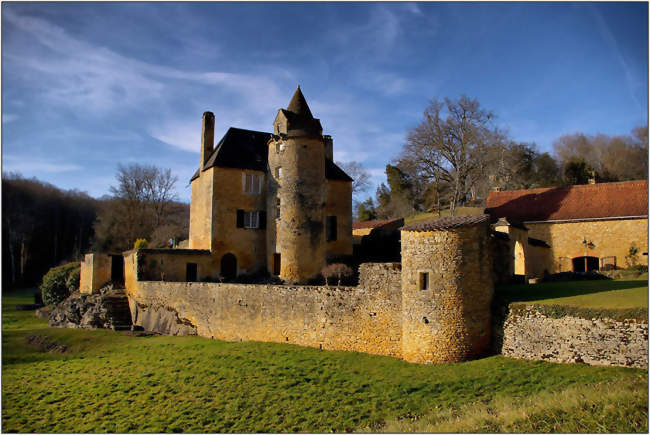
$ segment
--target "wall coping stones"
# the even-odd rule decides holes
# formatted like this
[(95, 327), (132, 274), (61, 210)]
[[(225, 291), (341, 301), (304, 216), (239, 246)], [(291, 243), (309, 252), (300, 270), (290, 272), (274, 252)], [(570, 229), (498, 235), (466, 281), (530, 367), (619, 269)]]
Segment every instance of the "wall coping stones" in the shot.
[(420, 232), (442, 230), (458, 228), (460, 227), (476, 225), (485, 222), (489, 221), (489, 215), (485, 214), (479, 215), (470, 215), (446, 217), (429, 220), (408, 225), (401, 228), (402, 231), (415, 231)]

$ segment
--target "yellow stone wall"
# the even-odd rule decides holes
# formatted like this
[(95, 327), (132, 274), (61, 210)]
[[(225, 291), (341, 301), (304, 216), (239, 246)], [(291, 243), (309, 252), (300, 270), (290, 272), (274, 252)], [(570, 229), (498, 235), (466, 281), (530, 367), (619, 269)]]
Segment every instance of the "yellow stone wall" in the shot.
[[(640, 264), (648, 265), (648, 258), (640, 253), (648, 251), (648, 218), (638, 219), (606, 220), (558, 223), (524, 223), (529, 229), (529, 236), (544, 241), (551, 246), (550, 254), (538, 260), (549, 273), (555, 273), (566, 270), (571, 267), (571, 261), (565, 261), (560, 271), (560, 257), (566, 257), (571, 258), (585, 256), (604, 257), (615, 256), (618, 267), (627, 267), (625, 258), (633, 241), (639, 249), (638, 259)], [(586, 247), (582, 243), (585, 239), (595, 244), (593, 249)]]
[[(488, 238), (488, 223), (438, 231), (401, 231), (402, 255), (402, 358), (410, 362), (427, 363), (457, 362), (479, 356), (489, 347), (491, 336), (491, 304), (493, 293), (491, 253)], [(427, 290), (420, 290), (420, 276), (423, 272), (429, 274), (430, 284)]]
[(327, 242), (326, 254), (327, 258), (344, 255), (352, 255), (353, 250), (352, 245), (352, 182), (333, 180), (327, 180), (327, 189), (326, 216), (337, 216), (337, 237), (336, 241)]
[(210, 168), (204, 171), (200, 171), (200, 176), (192, 181), (191, 186), (190, 220), (189, 237), (189, 248), (194, 249), (211, 249), (212, 231), (212, 217), (213, 197), (214, 175), (215, 168)]
[(192, 325), (200, 336), (231, 341), (249, 340), (288, 343), (331, 350), (355, 351), (399, 357), (401, 353), (401, 281), (399, 264), (363, 264), (360, 269), (360, 285), (356, 287), (299, 286), (136, 281), (134, 253), (127, 256), (126, 290), (135, 323), (149, 330), (168, 333), (170, 314), (176, 321)]
[(90, 253), (85, 255), (84, 259), (81, 263), (80, 276), (80, 292), (89, 294), (94, 293), (103, 285), (111, 280), (111, 276), (112, 260), (110, 256), (105, 254)]
[[(252, 273), (265, 269), (266, 238), (264, 229), (255, 229), (237, 228), (237, 210), (252, 211), (266, 211), (266, 205), (265, 172), (258, 171), (224, 168), (215, 168), (215, 188), (212, 219), (213, 230), (212, 239), (212, 254), (220, 268), (220, 259), (227, 253), (233, 253), (237, 259), (238, 274)], [(244, 193), (243, 173), (257, 174), (263, 177), (262, 189), (259, 194)]]
[(360, 228), (358, 229), (353, 229), (352, 232), (354, 236), (364, 236), (370, 234), (374, 228)]

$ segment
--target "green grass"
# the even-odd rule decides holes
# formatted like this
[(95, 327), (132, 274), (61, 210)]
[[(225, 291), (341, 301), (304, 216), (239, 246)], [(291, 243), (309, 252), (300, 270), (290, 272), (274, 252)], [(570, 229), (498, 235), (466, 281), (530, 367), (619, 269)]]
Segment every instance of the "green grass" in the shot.
[[(450, 211), (447, 209), (441, 211), (440, 216), (436, 213), (419, 213), (411, 216), (405, 217), (405, 226), (415, 222), (426, 221), (424, 220), (435, 219), (441, 217), (446, 217), (450, 215)], [(457, 207), (455, 210), (455, 215), (459, 216), (462, 215), (475, 215), (484, 213), (484, 208), (480, 207)]]
[(587, 281), (551, 282), (535, 284), (523, 284), (503, 286), (497, 289), (497, 293), (503, 297), (507, 302), (534, 302), (538, 304), (554, 304), (569, 305), (587, 308), (648, 308), (648, 280), (594, 280)]
[[(30, 312), (17, 312), (14, 305), (30, 303), (29, 295), (12, 294), (3, 296), (2, 367), (2, 431), (12, 432), (312, 432), (381, 430), (395, 423), (435, 416), (442, 422), (447, 412), (474, 413), (499, 404), (526, 409), (540, 397), (560, 397), (566, 392), (579, 394), (612, 385), (623, 385), (621, 394), (627, 401), (602, 402), (602, 410), (615, 403), (617, 408), (600, 419), (586, 420), (582, 429), (587, 432), (602, 432), (614, 427), (626, 432), (647, 432), (647, 370), (616, 367), (598, 367), (515, 360), (497, 356), (464, 363), (427, 366), (407, 363), (399, 359), (348, 352), (326, 351), (292, 345), (254, 342), (232, 343), (195, 337), (135, 337), (107, 330), (94, 331), (50, 328)], [(28, 345), (24, 337), (40, 335), (68, 347), (65, 353), (44, 352)], [(558, 422), (578, 424), (582, 417), (571, 402), (554, 417)], [(506, 417), (488, 428), (511, 428)]]
[(529, 305), (535, 305), (536, 309), (547, 316), (553, 317), (574, 316), (588, 319), (607, 317), (617, 320), (634, 319), (648, 321), (648, 281), (641, 279), (628, 279), (626, 280), (606, 280), (553, 282), (534, 284), (525, 284), (501, 286), (496, 289), (496, 296), (505, 304), (509, 304), (510, 310), (524, 310)]

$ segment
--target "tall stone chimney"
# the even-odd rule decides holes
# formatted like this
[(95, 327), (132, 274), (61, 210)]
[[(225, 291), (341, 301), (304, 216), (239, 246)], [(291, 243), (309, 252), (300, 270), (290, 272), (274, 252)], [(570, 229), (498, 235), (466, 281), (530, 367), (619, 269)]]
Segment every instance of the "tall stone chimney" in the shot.
[(201, 151), (201, 170), (203, 170), (212, 151), (214, 147), (214, 130), (215, 120), (213, 112), (204, 112), (202, 119)]
[(328, 135), (323, 136), (324, 140), (325, 152), (325, 157), (333, 161), (333, 141), (332, 137)]

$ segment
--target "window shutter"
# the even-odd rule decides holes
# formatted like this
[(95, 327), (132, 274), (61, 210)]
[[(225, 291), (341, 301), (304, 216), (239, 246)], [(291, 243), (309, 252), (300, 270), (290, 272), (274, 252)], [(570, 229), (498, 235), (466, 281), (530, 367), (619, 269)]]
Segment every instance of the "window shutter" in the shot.
[(257, 193), (261, 193), (262, 192), (262, 188), (264, 179), (264, 175), (260, 175), (258, 176), (259, 184), (259, 188)]
[(243, 228), (244, 226), (244, 210), (237, 210), (237, 228)]
[(242, 172), (242, 191), (245, 192), (246, 192), (246, 173), (244, 172)]
[(266, 229), (266, 212), (264, 211), (260, 211), (259, 214), (259, 229)]

